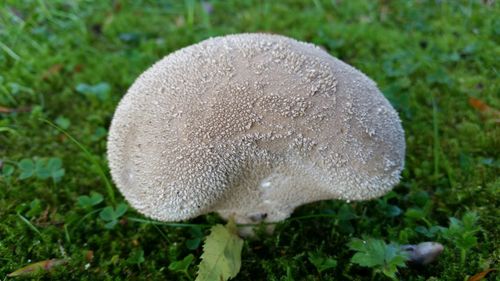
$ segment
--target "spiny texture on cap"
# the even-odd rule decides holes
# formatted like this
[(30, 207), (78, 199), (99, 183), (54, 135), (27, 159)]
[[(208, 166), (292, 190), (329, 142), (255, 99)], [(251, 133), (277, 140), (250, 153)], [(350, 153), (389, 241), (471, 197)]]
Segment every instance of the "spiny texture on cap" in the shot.
[(287, 218), (296, 207), (304, 203), (327, 199), (362, 200), (381, 196), (397, 183), (404, 164), (404, 134), (397, 114), (377, 88), (375, 83), (359, 71), (328, 54), (316, 46), (281, 36), (262, 34), (241, 34), (213, 38), (177, 51), (160, 60), (138, 78), (121, 101), (112, 120), (108, 142), (108, 157), (113, 179), (130, 204), (139, 211), (153, 218), (166, 221), (176, 221), (190, 218), (215, 210), (225, 217), (234, 215), (238, 223), (247, 223), (261, 220), (278, 221)]

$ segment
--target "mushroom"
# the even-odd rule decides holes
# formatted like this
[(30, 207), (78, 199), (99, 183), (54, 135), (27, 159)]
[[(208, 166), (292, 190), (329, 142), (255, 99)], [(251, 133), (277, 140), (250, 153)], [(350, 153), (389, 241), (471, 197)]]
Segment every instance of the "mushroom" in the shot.
[(416, 245), (408, 244), (410, 245), (402, 245), (400, 248), (408, 254), (408, 262), (421, 266), (427, 265), (437, 259), (438, 256), (443, 252), (444, 248), (442, 244), (435, 242), (422, 242)]
[(146, 216), (163, 221), (180, 221), (215, 211), (226, 219), (233, 216), (238, 223), (276, 222), (287, 218), (298, 205), (325, 199), (365, 200), (381, 196), (398, 183), (404, 165), (405, 147), (404, 133), (397, 113), (378, 89), (375, 83), (361, 72), (328, 54), (317, 46), (282, 36), (266, 34), (239, 34), (212, 38), (179, 50), (167, 56), (152, 66), (137, 79), (120, 102), (113, 117), (108, 138), (108, 158), (113, 180), (131, 205)]

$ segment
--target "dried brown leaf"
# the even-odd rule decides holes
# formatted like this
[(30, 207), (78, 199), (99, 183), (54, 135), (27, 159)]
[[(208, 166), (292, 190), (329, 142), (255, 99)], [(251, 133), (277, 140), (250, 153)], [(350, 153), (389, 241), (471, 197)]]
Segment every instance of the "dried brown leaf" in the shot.
[(493, 271), (495, 271), (498, 269), (487, 269), (481, 272), (476, 274), (468, 279), (468, 281), (478, 281), (483, 279), (489, 273)]
[(469, 104), (478, 111), (483, 114), (488, 115), (495, 118), (494, 121), (498, 123), (499, 121), (500, 123), (500, 111), (494, 108), (493, 108), (481, 100), (470, 96), (469, 100)]
[(92, 250), (88, 250), (87, 252), (86, 250), (85, 257), (85, 258), (87, 262), (91, 262), (94, 258), (94, 252)]
[(41, 77), (45, 80), (57, 74), (62, 70), (63, 66), (62, 64), (54, 64), (43, 73)]
[(51, 260), (46, 260), (33, 263), (19, 269), (7, 275), (9, 277), (24, 276), (28, 276), (36, 274), (42, 272), (47, 272), (53, 269), (54, 267), (67, 263), (67, 261), (62, 259), (49, 259)]
[(6, 113), (23, 112), (27, 112), (31, 111), (31, 107), (25, 107), (15, 108), (11, 108), (0, 106), (0, 113)]

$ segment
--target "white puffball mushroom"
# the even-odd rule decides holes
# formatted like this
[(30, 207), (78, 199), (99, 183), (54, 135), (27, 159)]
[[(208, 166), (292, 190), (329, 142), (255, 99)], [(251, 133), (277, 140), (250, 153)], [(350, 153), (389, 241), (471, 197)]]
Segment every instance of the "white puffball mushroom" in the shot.
[(380, 92), (374, 82), (358, 70), (331, 56), (317, 46), (282, 36), (265, 34), (238, 34), (212, 38), (179, 50), (167, 56), (152, 66), (137, 79), (120, 102), (113, 117), (108, 138), (108, 158), (113, 180), (130, 204), (140, 212), (152, 218), (164, 221), (180, 221), (211, 212), (218, 212), (223, 218), (234, 217), (238, 223), (276, 222), (287, 218), (298, 205), (325, 199), (364, 200), (381, 196), (398, 183), (404, 164), (405, 147), (404, 134), (398, 114)]

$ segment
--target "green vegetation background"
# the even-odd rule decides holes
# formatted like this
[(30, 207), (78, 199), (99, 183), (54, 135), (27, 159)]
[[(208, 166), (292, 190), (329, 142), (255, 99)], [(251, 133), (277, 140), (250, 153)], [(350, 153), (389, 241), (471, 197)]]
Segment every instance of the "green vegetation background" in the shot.
[[(290, 220), (280, 223), (271, 237), (263, 234), (245, 241), (242, 256), (242, 269), (236, 280), (364, 280), (372, 278), (372, 271), (350, 262), (354, 253), (347, 245), (352, 238), (371, 237), (404, 244), (430, 240), (440, 241), (447, 248), (437, 262), (421, 268), (410, 267), (399, 270), (400, 280), (461, 280), (486, 268), (498, 268), (500, 257), (500, 159), (500, 98), (500, 5), (494, 1), (361, 1), (357, 0), (315, 1), (121, 1), (5, 0), (0, 5), (0, 280), (8, 280), (7, 274), (32, 262), (50, 259), (67, 259), (68, 263), (35, 278), (42, 280), (188, 280), (195, 275), (201, 253), (200, 240), (208, 231), (206, 226), (221, 222), (214, 214), (189, 221), (198, 226), (190, 227), (149, 223), (139, 214), (122, 204), (123, 199), (113, 186), (107, 185), (97, 163), (107, 171), (105, 156), (106, 134), (116, 104), (137, 76), (154, 62), (173, 51), (212, 36), (243, 32), (261, 32), (278, 33), (322, 46), (331, 54), (358, 68), (372, 78), (399, 112), (406, 132), (407, 150), (406, 164), (401, 183), (383, 199), (348, 204), (338, 201), (319, 202), (299, 208)], [(461, 218), (465, 214), (478, 215), (478, 223), (467, 226), (467, 219), (451, 221), (458, 225), (453, 238), (446, 234), (451, 217)], [(170, 270), (169, 265), (191, 254), (195, 257), (186, 272)], [(44, 119), (57, 124), (88, 149), (87, 153)], [(499, 273), (491, 273), (487, 280), (499, 280)], [(384, 275), (376, 274), (374, 280), (385, 280)]]

